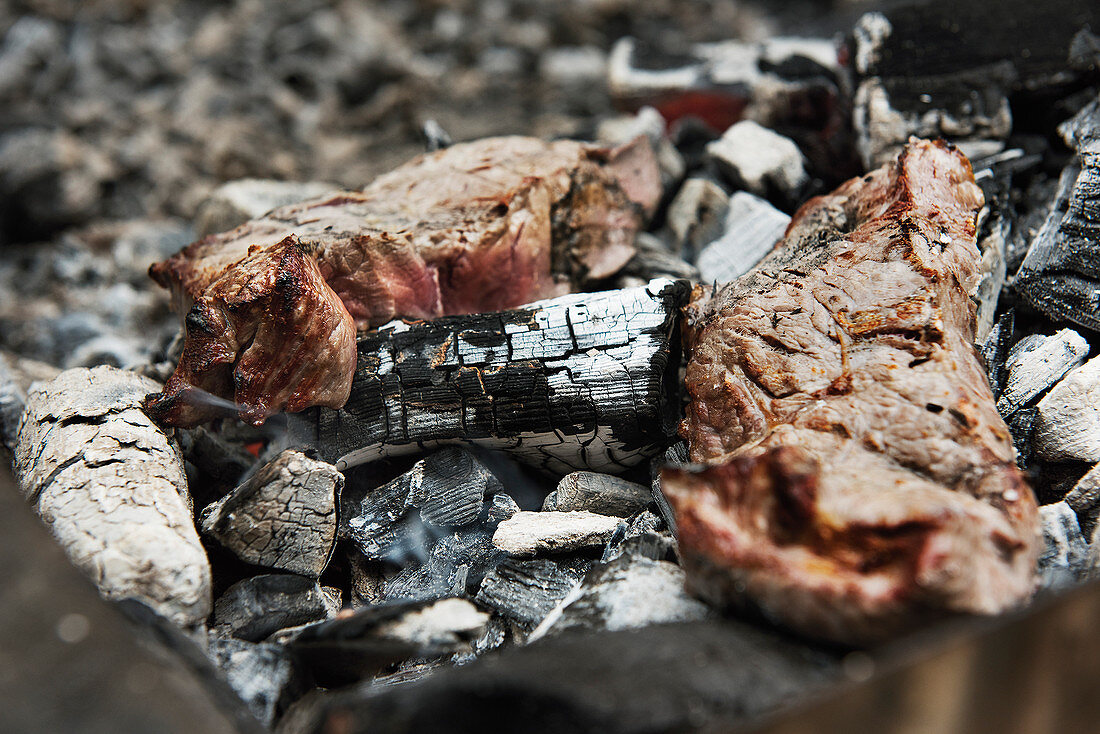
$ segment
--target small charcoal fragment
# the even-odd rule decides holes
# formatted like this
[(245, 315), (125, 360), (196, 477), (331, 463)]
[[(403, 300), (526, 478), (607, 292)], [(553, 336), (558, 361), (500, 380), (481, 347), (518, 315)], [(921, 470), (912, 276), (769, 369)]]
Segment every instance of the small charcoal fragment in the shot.
[(573, 589), (577, 586), (587, 569), (561, 564), (548, 558), (527, 561), (509, 560), (499, 565), (486, 576), (476, 599), (479, 605), (495, 610), (505, 617), (529, 629), (533, 628)]
[(1077, 481), (1072, 490), (1065, 496), (1064, 500), (1074, 511), (1077, 515), (1081, 530), (1086, 537), (1091, 537), (1100, 516), (1100, 462)]
[(481, 511), (484, 497), (502, 491), (502, 485), (491, 472), (466, 450), (455, 447), (448, 447), (432, 453), (421, 462), (423, 467), (418, 482), (414, 481), (410, 487), (409, 502), (420, 510), (421, 518), (426, 522), (442, 527), (460, 526), (475, 521)]
[(676, 247), (685, 258), (695, 262), (706, 244), (719, 238), (727, 227), (730, 197), (719, 184), (709, 179), (693, 177), (683, 183), (667, 209), (667, 223)]
[(24, 495), (75, 564), (93, 580), (107, 599), (137, 598), (180, 625), (191, 625), (208, 617), (211, 601), (211, 570), (193, 523), (183, 462), (178, 447), (141, 410), (142, 397), (159, 386), (151, 380), (113, 367), (67, 370), (50, 382), (37, 384), (29, 393), (20, 425), (15, 467)]
[(808, 180), (801, 153), (797, 145), (789, 139), (750, 120), (745, 120), (730, 127), (720, 139), (707, 145), (707, 152), (733, 184), (761, 197), (777, 196), (784, 201), (794, 203), (799, 199), (802, 191)]
[(529, 557), (542, 552), (563, 552), (581, 548), (601, 545), (609, 539), (621, 522), (618, 518), (585, 511), (556, 512), (535, 512), (521, 511), (499, 525), (493, 536), (493, 545), (514, 556)]
[(1040, 585), (1044, 588), (1057, 588), (1071, 585), (1085, 578), (1089, 571), (1089, 546), (1081, 531), (1076, 514), (1066, 502), (1059, 502), (1042, 506), (1039, 510), (1045, 547), (1038, 558), (1038, 566), (1040, 574)]
[(568, 474), (561, 479), (555, 491), (554, 509), (558, 511), (567, 511), (583, 510), (604, 515), (619, 517), (629, 517), (642, 510), (653, 501), (651, 488), (615, 476), (593, 472), (579, 471)]
[(1010, 229), (1008, 221), (998, 214), (987, 227), (986, 234), (979, 239), (978, 245), (981, 256), (979, 267), (980, 278), (977, 289), (973, 296), (977, 306), (975, 334), (975, 342), (980, 343), (985, 341), (994, 325), (1000, 296), (1005, 283), (1007, 274), (1006, 251), (1006, 236)]
[(683, 570), (672, 563), (625, 554), (609, 563), (598, 566), (587, 574), (579, 587), (548, 615), (530, 637), (530, 642), (547, 634), (555, 634), (572, 629), (614, 630), (639, 628), (654, 624), (702, 620), (711, 614), (705, 604), (688, 595), (684, 589), (685, 578)]
[(1038, 404), (1038, 413), (1031, 442), (1038, 456), (1047, 461), (1077, 460), (1091, 462), (1100, 461), (1100, 356), (1071, 371), (1054, 386)]
[(255, 643), (233, 638), (226, 638), (211, 634), (208, 642), (207, 653), (233, 689), (257, 719), (267, 727), (272, 727), (278, 714), (306, 689), (306, 683), (292, 657), (283, 646), (270, 643)]
[(704, 247), (697, 259), (701, 282), (705, 284), (724, 284), (748, 272), (775, 247), (782, 238), (791, 218), (764, 200), (747, 192), (736, 192), (730, 199), (723, 229), (719, 236)]
[(992, 393), (995, 398), (999, 398), (1003, 390), (1005, 381), (1007, 377), (1005, 363), (1011, 351), (1012, 341), (1015, 323), (1015, 313), (1013, 309), (1008, 309), (997, 320), (984, 341), (977, 345), (984, 362)]
[(1021, 341), (1011, 350), (1005, 363), (1007, 375), (1002, 392), (997, 402), (997, 408), (1003, 417), (1007, 417), (1059, 380), (1072, 369), (1082, 364), (1089, 351), (1089, 345), (1079, 333), (1070, 329), (1064, 329), (1051, 336), (1033, 335)]
[(224, 629), (234, 637), (250, 641), (258, 641), (281, 629), (323, 620), (334, 613), (329, 600), (316, 581), (303, 576), (287, 574), (271, 574), (247, 578), (229, 587), (215, 603), (213, 621), (214, 625)]
[(336, 540), (336, 501), (344, 483), (343, 475), (330, 465), (311, 458), (298, 451), (287, 450), (250, 477), (245, 483), (203, 512), (202, 532), (216, 539), (245, 562), (318, 579), (326, 567)]
[(635, 239), (636, 254), (622, 269), (616, 281), (621, 287), (635, 287), (642, 286), (654, 279), (663, 278), (696, 280), (699, 276), (699, 271), (692, 265), (670, 251), (664, 242), (653, 234), (642, 232)]

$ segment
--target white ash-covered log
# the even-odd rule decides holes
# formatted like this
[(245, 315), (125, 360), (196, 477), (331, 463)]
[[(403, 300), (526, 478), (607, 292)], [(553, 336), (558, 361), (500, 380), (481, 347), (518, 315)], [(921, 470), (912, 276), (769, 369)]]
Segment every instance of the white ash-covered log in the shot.
[(378, 326), (396, 318), (424, 318), (502, 309), (569, 292), (584, 283), (612, 276), (632, 257), (634, 236), (654, 209), (662, 193), (657, 162), (645, 136), (611, 150), (566, 140), (547, 143), (533, 138), (504, 137), (456, 145), (420, 157), (379, 178), (361, 192), (339, 192), (278, 209), (226, 233), (204, 238), (149, 270), (155, 281), (172, 290), (185, 319), (186, 343), (178, 366), (160, 394), (151, 395), (147, 405), (155, 419), (176, 426), (192, 426), (226, 413), (229, 399), (242, 419), (257, 425), (276, 412), (301, 410), (314, 405), (340, 408), (348, 398), (356, 363), (355, 330)]
[(317, 448), (323, 458), (342, 468), (449, 442), (463, 442), (506, 451), (531, 464), (562, 473), (581, 468), (616, 473), (663, 451), (673, 433), (677, 415), (678, 309), (688, 291), (682, 281), (656, 280), (646, 286), (592, 294), (575, 294), (500, 313), (445, 317), (428, 322), (398, 323), (360, 337), (359, 360), (349, 402), (340, 410), (318, 409), (292, 418), (294, 438)]
[(89, 575), (108, 599), (136, 597), (179, 625), (202, 623), (211, 611), (211, 569), (195, 528), (183, 461), (177, 446), (142, 412), (141, 400), (159, 385), (146, 377), (111, 367), (67, 370), (50, 382), (36, 384), (29, 393), (20, 425), (15, 467), (24, 494), (76, 566)]
[(1033, 592), (1040, 537), (1035, 498), (1016, 466), (1011, 437), (997, 410), (972, 343), (976, 315), (969, 295), (979, 280), (974, 218), (983, 201), (965, 157), (944, 143), (912, 140), (897, 161), (802, 206), (782, 244), (754, 270), (710, 297), (700, 289), (688, 310), (686, 383), (691, 399), (682, 431), (689, 442), (691, 459), (706, 466), (666, 469), (661, 488), (675, 510), (681, 552), (694, 589), (720, 604), (751, 604), (804, 634), (847, 643), (870, 643), (947, 612), (995, 613), (1022, 603)]

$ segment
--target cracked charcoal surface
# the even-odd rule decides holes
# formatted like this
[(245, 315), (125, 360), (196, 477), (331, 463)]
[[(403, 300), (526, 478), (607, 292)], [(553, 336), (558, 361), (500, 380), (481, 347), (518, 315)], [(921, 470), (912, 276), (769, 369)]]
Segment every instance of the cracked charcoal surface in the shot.
[(230, 587), (214, 604), (213, 624), (237, 638), (256, 642), (281, 629), (323, 620), (333, 613), (332, 604), (316, 581), (303, 576), (287, 574), (268, 574), (245, 579)]
[(317, 409), (293, 423), (302, 440), (318, 447), (325, 459), (343, 467), (416, 451), (445, 442), (465, 441), (484, 447), (504, 450), (531, 464), (562, 474), (578, 468), (617, 473), (664, 449), (675, 429), (674, 368), (678, 356), (676, 332), (679, 305), (687, 293), (682, 283), (660, 279), (643, 288), (568, 296), (501, 313), (446, 317), (427, 322), (392, 325), (360, 337), (357, 372), (348, 404), (341, 410)]
[(337, 524), (337, 499), (344, 483), (343, 475), (330, 465), (311, 458), (298, 451), (286, 450), (232, 492), (203, 512), (202, 530), (248, 563), (316, 578), (324, 571), (334, 547)]
[(476, 597), (478, 604), (496, 611), (506, 618), (528, 629), (534, 628), (568, 593), (578, 585), (591, 564), (583, 559), (573, 559), (561, 562), (549, 559), (523, 560), (511, 560), (501, 563), (486, 576)]
[(554, 509), (560, 511), (585, 510), (601, 514), (622, 517), (629, 517), (642, 510), (653, 501), (651, 488), (614, 476), (592, 472), (579, 471), (568, 474), (558, 484), (554, 501)]
[(140, 400), (159, 385), (145, 377), (111, 367), (69, 370), (31, 390), (20, 426), (15, 466), (24, 495), (75, 564), (89, 576), (108, 599), (136, 597), (180, 625), (198, 624), (211, 611), (211, 569), (194, 527), (183, 463), (178, 447), (140, 410)]
[(1071, 120), (1059, 128), (1065, 142), (1078, 153), (1063, 172), (1048, 217), (1034, 238), (1015, 281), (1015, 289), (1033, 306), (1055, 320), (1065, 319), (1095, 331), (1100, 331), (1100, 302), (1096, 299), (1100, 285), (1100, 261), (1095, 244), (1100, 238), (1100, 99), (1096, 99)]

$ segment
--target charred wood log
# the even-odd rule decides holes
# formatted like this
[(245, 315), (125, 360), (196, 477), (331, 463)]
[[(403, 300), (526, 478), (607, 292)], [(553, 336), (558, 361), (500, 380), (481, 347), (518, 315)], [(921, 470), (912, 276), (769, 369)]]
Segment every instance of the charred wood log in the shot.
[(1047, 219), (1034, 238), (1014, 283), (1016, 290), (1034, 307), (1056, 320), (1065, 319), (1095, 331), (1100, 331), (1100, 260), (1096, 244), (1100, 239), (1100, 99), (1096, 99), (1059, 129), (1068, 145), (1078, 152), (1063, 173)]
[(187, 625), (203, 621), (211, 610), (211, 571), (193, 523), (183, 462), (177, 446), (141, 411), (141, 399), (158, 385), (148, 378), (110, 367), (69, 370), (31, 390), (22, 419), (16, 451), (16, 470), (25, 496), (76, 565), (94, 580), (103, 595), (112, 599), (136, 597), (175, 622)]
[(355, 368), (355, 330), (378, 326), (396, 318), (424, 318), (508, 308), (565, 293), (582, 283), (611, 276), (634, 255), (633, 238), (662, 195), (657, 162), (645, 137), (610, 151), (572, 141), (546, 142), (510, 136), (460, 144), (418, 158), (373, 182), (361, 192), (339, 192), (275, 210), (224, 234), (206, 237), (149, 270), (154, 280), (173, 291), (185, 319), (186, 341), (178, 369), (147, 405), (157, 420), (176, 426), (192, 426), (231, 411), (257, 426), (274, 413), (320, 405), (337, 408), (346, 402)]
[(647, 286), (594, 294), (570, 295), (511, 311), (389, 326), (359, 338), (359, 364), (348, 403), (340, 410), (320, 409), (294, 419), (301, 439), (317, 447), (323, 458), (342, 468), (450, 442), (464, 442), (507, 451), (532, 464), (563, 474), (578, 468), (617, 473), (665, 449), (679, 413), (675, 385), (678, 361), (677, 310), (688, 292), (684, 282), (657, 279)]
[(700, 288), (688, 311), (689, 362), (685, 379), (691, 399), (683, 429), (693, 459), (706, 467), (665, 469), (661, 489), (675, 510), (682, 556), (694, 589), (719, 604), (751, 605), (807, 635), (858, 644), (878, 640), (946, 612), (996, 613), (1022, 602), (1032, 593), (1040, 538), (1035, 498), (1015, 465), (1013, 445), (972, 346), (975, 318), (969, 295), (980, 279), (974, 215), (983, 202), (964, 157), (946, 144), (912, 140), (896, 164), (844, 184), (835, 194), (810, 201), (796, 216), (782, 245), (755, 269), (708, 299)]

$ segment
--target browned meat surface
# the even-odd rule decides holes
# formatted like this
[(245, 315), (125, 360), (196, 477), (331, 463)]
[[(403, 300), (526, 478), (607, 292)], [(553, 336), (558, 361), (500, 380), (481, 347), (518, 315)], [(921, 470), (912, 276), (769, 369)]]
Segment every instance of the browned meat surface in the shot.
[(965, 157), (945, 144), (913, 140), (895, 163), (842, 185), (835, 193), (809, 201), (796, 215), (782, 244), (754, 270), (713, 294), (697, 290), (684, 328), (691, 352), (686, 377), (691, 402), (681, 429), (700, 468), (665, 469), (662, 482), (678, 519), (680, 545), (694, 590), (719, 604), (749, 605), (807, 635), (846, 643), (867, 644), (946, 612), (993, 614), (1019, 603), (1031, 594), (1040, 536), (1035, 498), (1014, 463), (1014, 450), (973, 347), (974, 309), (968, 296), (980, 277), (973, 219), (983, 200)]
[(206, 237), (149, 270), (155, 281), (174, 290), (180, 310), (187, 310), (185, 351), (175, 374), (147, 406), (157, 419), (176, 426), (190, 426), (226, 412), (204, 393), (234, 401), (243, 419), (258, 424), (273, 413), (319, 405), (339, 408), (347, 400), (355, 365), (355, 331), (401, 317), (414, 319), (504, 309), (567, 292), (579, 283), (612, 275), (632, 256), (635, 233), (655, 207), (661, 192), (655, 157), (644, 138), (612, 151), (570, 141), (544, 142), (533, 138), (505, 137), (462, 144), (418, 158), (380, 178), (361, 192), (346, 192), (278, 209), (226, 233)]

